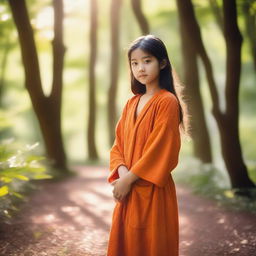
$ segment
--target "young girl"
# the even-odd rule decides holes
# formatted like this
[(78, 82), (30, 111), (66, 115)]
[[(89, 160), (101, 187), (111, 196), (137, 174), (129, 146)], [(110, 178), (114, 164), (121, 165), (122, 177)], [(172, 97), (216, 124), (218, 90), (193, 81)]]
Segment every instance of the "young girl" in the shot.
[(179, 256), (179, 230), (178, 211), (175, 185), (170, 172), (177, 166), (180, 147), (180, 140), (179, 125), (182, 120), (181, 108), (175, 92), (171, 66), (165, 46), (159, 38), (150, 35), (140, 37), (133, 42), (128, 51), (128, 55), (131, 73), (131, 90), (135, 95), (128, 100), (124, 108), (121, 116), (116, 126), (116, 136), (115, 141), (110, 151), (110, 173), (107, 180), (113, 187), (113, 194), (116, 204), (114, 209), (108, 247), (108, 256)]

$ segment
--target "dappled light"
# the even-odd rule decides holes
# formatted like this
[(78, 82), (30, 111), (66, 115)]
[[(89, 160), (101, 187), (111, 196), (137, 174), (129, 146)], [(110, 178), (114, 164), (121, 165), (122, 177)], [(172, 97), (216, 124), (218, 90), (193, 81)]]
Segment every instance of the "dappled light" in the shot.
[(256, 245), (256, 239), (255, 235), (256, 229), (256, 216), (246, 213), (241, 213), (238, 215), (234, 212), (230, 212), (227, 210), (219, 208), (215, 201), (200, 197), (191, 196), (189, 190), (182, 186), (183, 187), (178, 187), (177, 192), (179, 201), (180, 217), (180, 230), (181, 234), (180, 249), (181, 256), (190, 255), (188, 256), (205, 255), (231, 255), (237, 252), (244, 256), (249, 255), (253, 255), (253, 251)]
[[(47, 184), (37, 195), (33, 196), (27, 206), (27, 211), (23, 212), (16, 223), (29, 223), (28, 228), (24, 233), (33, 232), (35, 241), (38, 240), (37, 245), (32, 247), (28, 245), (21, 245), (21, 250), (24, 252), (36, 251), (43, 246), (48, 244), (48, 239), (56, 239), (56, 247), (54, 252), (58, 253), (64, 248), (75, 251), (76, 255), (85, 255), (82, 253), (94, 253), (94, 255), (103, 255), (106, 248), (108, 234), (110, 226), (112, 209), (114, 206), (114, 201), (111, 195), (111, 187), (106, 181), (107, 169), (95, 167), (78, 167), (79, 176), (59, 183), (57, 187), (52, 183)], [(9, 251), (16, 250), (9, 244)], [(86, 180), (85, 177), (91, 177)], [(38, 231), (40, 234), (38, 238)]]
[[(112, 195), (112, 186), (105, 182), (108, 172), (107, 167), (98, 167), (90, 166), (86, 167), (78, 166), (75, 168), (79, 176), (59, 182), (57, 187), (55, 183), (48, 183), (26, 203), (25, 208), (19, 215), (14, 224), (10, 234), (5, 234), (10, 238), (0, 245), (0, 249), (6, 251), (29, 253), (43, 251), (53, 255), (65, 251), (77, 256), (87, 255), (103, 256), (106, 249), (111, 222), (112, 210), (115, 204)], [(182, 186), (177, 186), (177, 192), (179, 207), (180, 243), (180, 256), (192, 256), (205, 255), (211, 251), (213, 256), (215, 252), (225, 251), (231, 253), (239, 251), (241, 255), (248, 256), (256, 244), (256, 237), (254, 236), (256, 228), (256, 216), (245, 213), (238, 216), (234, 213), (219, 209), (217, 205), (214, 201), (201, 197), (191, 195), (191, 190)], [(18, 236), (20, 227), (25, 240), (23, 243), (14, 246), (12, 236)], [(36, 255), (45, 255), (39, 253)]]

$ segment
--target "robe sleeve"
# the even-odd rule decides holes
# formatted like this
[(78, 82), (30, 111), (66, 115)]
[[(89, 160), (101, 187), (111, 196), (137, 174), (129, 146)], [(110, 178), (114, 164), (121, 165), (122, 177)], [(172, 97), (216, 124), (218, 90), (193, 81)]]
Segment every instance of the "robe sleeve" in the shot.
[(124, 131), (124, 127), (126, 116), (128, 105), (129, 100), (128, 100), (116, 125), (115, 130), (115, 138), (114, 143), (110, 150), (110, 157), (109, 166), (110, 172), (107, 179), (109, 183), (110, 183), (119, 178), (118, 169), (118, 167), (122, 165), (126, 166), (125, 159), (124, 161), (123, 145)]
[(178, 159), (180, 147), (179, 116), (179, 106), (178, 101), (175, 96), (166, 98), (161, 102), (156, 115), (153, 129), (150, 134), (143, 149), (142, 157), (134, 164), (130, 170), (135, 174), (141, 178), (150, 182), (160, 187), (164, 187), (167, 181), (171, 171), (175, 168), (178, 163)]

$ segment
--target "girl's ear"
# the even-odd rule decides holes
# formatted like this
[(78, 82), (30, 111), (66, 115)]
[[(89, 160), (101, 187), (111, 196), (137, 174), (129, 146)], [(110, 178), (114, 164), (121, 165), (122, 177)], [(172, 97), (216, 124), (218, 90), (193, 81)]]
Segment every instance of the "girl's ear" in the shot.
[(165, 68), (167, 63), (166, 59), (163, 59), (160, 64), (160, 69), (164, 69)]

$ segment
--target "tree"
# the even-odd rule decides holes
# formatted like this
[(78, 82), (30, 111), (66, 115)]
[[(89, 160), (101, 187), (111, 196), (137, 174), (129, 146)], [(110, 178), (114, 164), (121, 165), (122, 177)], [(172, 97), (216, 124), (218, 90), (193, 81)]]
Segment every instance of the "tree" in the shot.
[(110, 11), (111, 31), (111, 56), (110, 73), (111, 71), (110, 85), (108, 93), (108, 117), (109, 137), (109, 141), (110, 145), (112, 145), (115, 137), (115, 127), (117, 119), (116, 106), (117, 85), (118, 81), (119, 63), (119, 47), (120, 49), (119, 42), (120, 20), (120, 18), (121, 0), (112, 0), (111, 5)]
[(181, 8), (178, 8), (180, 27), (183, 60), (184, 74), (184, 82), (186, 86), (184, 88), (184, 92), (188, 106), (188, 114), (192, 117), (190, 122), (191, 126), (191, 135), (193, 139), (193, 145), (194, 153), (195, 157), (199, 158), (203, 163), (212, 163), (212, 156), (210, 140), (206, 122), (200, 88), (199, 76), (198, 65), (197, 61), (198, 55), (194, 47), (191, 47), (192, 41), (193, 40), (189, 32), (186, 28), (186, 22), (190, 22), (187, 19), (186, 13), (181, 11)]
[(191, 47), (194, 47), (201, 59), (205, 68), (207, 78), (213, 106), (212, 112), (217, 124), (220, 134), (222, 155), (231, 181), (232, 188), (250, 188), (255, 186), (248, 176), (247, 168), (242, 157), (242, 151), (239, 138), (239, 130), (238, 126), (239, 116), (239, 107), (238, 100), (241, 64), (241, 50), (242, 38), (237, 23), (236, 3), (235, 0), (223, 0), (224, 33), (225, 37), (227, 57), (226, 62), (226, 75), (225, 92), (226, 106), (225, 111), (220, 111), (219, 97), (214, 77), (211, 63), (204, 46), (201, 35), (200, 28), (197, 22), (191, 0), (176, 1), (180, 12), (187, 17), (184, 29), (186, 29), (191, 38)]
[(149, 25), (145, 16), (143, 13), (141, 5), (141, 0), (131, 0), (132, 8), (139, 25), (142, 33), (143, 34), (145, 35), (150, 33)]
[(88, 148), (89, 159), (98, 159), (98, 154), (96, 149), (95, 138), (95, 129), (96, 111), (95, 88), (96, 88), (95, 75), (95, 69), (97, 50), (97, 0), (91, 0), (90, 15), (91, 15), (90, 22), (90, 48), (89, 81), (89, 117), (87, 134)]
[[(243, 13), (245, 24), (245, 31), (246, 39), (248, 39), (249, 44), (252, 58), (254, 66), (255, 71), (256, 69), (256, 32), (255, 34), (256, 28), (256, 10), (254, 5), (256, 2), (255, 0), (242, 0), (237, 2), (240, 3), (242, 13)], [(212, 10), (218, 25), (223, 34), (224, 34), (223, 15), (221, 9), (216, 0), (210, 0), (210, 6)]]
[(52, 160), (52, 165), (56, 168), (60, 168), (64, 172), (68, 172), (66, 164), (66, 157), (64, 149), (61, 131), (61, 106), (62, 86), (63, 84), (62, 77), (64, 56), (65, 48), (63, 44), (63, 4), (62, 0), (53, 0), (54, 16), (54, 38), (52, 42), (53, 52), (53, 73), (52, 90), (49, 96), (45, 96), (43, 92), (38, 57), (32, 29), (29, 18), (26, 5), (25, 0), (8, 0), (16, 27), (18, 32), (22, 58), (25, 74), (25, 85), (28, 91), (32, 104), (34, 110), (38, 119), (44, 140), (48, 157)]

